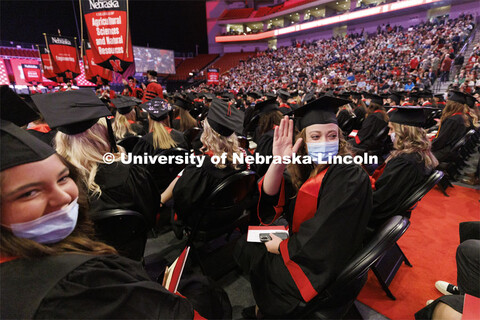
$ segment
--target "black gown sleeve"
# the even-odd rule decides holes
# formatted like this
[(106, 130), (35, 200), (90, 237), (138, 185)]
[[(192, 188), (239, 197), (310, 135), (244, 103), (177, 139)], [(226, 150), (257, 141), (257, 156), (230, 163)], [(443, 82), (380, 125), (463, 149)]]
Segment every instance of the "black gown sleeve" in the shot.
[(188, 301), (180, 296), (170, 293), (158, 283), (151, 281), (143, 269), (140, 263), (118, 256), (100, 256), (85, 263), (73, 271), (52, 288), (42, 302), (35, 315), (37, 319), (124, 319), (194, 319), (194, 309)]
[[(264, 157), (268, 156), (272, 156), (273, 140), (273, 130), (268, 132), (261, 136), (258, 142), (257, 148), (256, 148), (255, 152)], [(269, 165), (270, 164), (258, 164), (256, 165), (257, 173), (259, 176), (264, 176), (268, 169)]]
[(465, 133), (466, 129), (465, 125), (461, 123), (461, 122), (451, 118), (447, 118), (441, 126), (437, 136), (432, 142), (432, 151), (438, 151), (448, 147), (452, 147), (455, 143), (461, 139)]
[(386, 165), (382, 174), (375, 184), (375, 189), (373, 193), (373, 208), (371, 217), (369, 222), (369, 226), (375, 229), (391, 217), (397, 213), (398, 206), (403, 202), (417, 185), (424, 181), (426, 175), (418, 169), (416, 165), (400, 156), (390, 160)]

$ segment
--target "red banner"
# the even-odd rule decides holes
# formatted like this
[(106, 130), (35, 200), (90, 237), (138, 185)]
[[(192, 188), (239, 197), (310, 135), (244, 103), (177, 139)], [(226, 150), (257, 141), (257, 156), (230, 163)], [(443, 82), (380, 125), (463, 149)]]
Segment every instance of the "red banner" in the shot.
[(25, 81), (34, 85), (36, 85), (40, 83), (42, 83), (42, 75), (40, 66), (37, 64), (22, 64), (23, 74), (24, 72)]
[(48, 50), (46, 47), (40, 46), (39, 49), (40, 59), (41, 57), (43, 76), (47, 79), (52, 81), (56, 81), (57, 76), (56, 75), (53, 71), (53, 67), (51, 62), (51, 58)]
[(214, 68), (210, 68), (208, 69), (207, 70), (207, 83), (209, 84), (213, 84), (218, 85), (219, 83), (219, 69)]
[(94, 62), (93, 53), (91, 49), (90, 44), (86, 41), (86, 47), (85, 54), (83, 60), (84, 60), (85, 76), (87, 80), (96, 84), (101, 84), (105, 81), (111, 82), (113, 78), (113, 72), (110, 70), (102, 67), (98, 65)]
[[(76, 43), (74, 39), (61, 36), (46, 36), (48, 48), (53, 68), (53, 72), (58, 76), (56, 77), (61, 77), (70, 80), (75, 78), (81, 73), (78, 56), (78, 52), (76, 47)], [(56, 81), (59, 82), (64, 82), (62, 81)]]
[(123, 74), (129, 65), (133, 63), (133, 52), (128, 24), (128, 7), (127, 0), (81, 0), (81, 4), (89, 36), (94, 62), (100, 66), (114, 71)]

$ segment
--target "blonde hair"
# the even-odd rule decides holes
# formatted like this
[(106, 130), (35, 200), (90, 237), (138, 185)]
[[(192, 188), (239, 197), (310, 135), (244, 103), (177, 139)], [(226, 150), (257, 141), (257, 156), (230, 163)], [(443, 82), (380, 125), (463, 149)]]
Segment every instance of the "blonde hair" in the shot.
[(426, 131), (422, 128), (395, 123), (391, 123), (395, 133), (394, 149), (390, 154), (386, 161), (386, 162), (402, 154), (410, 154), (415, 153), (419, 154), (427, 169), (433, 169), (437, 167), (439, 163), (431, 151), (431, 143), (426, 135)]
[(164, 149), (164, 150), (173, 148), (177, 147), (177, 145), (165, 127), (164, 121), (155, 121), (150, 118), (150, 130), (153, 134), (153, 145), (155, 149)]
[[(0, 226), (0, 255), (4, 257), (35, 258), (57, 255), (64, 253), (75, 253), (99, 255), (108, 254), (117, 254), (117, 251), (112, 247), (94, 239), (94, 230), (93, 225), (88, 216), (87, 212), (88, 202), (84, 189), (79, 182), (79, 170), (59, 155), (62, 162), (69, 168), (70, 176), (75, 182), (79, 190), (79, 199), (78, 197), (79, 211), (78, 220), (74, 231), (66, 238), (58, 243), (48, 244), (42, 244), (32, 240), (23, 238), (16, 237), (7, 227)], [(0, 172), (0, 179), (4, 178)]]
[(197, 124), (196, 120), (194, 119), (188, 111), (180, 107), (176, 107), (178, 115), (180, 118), (180, 124), (179, 131), (184, 132), (196, 126)]
[[(315, 176), (328, 166), (325, 164), (314, 165), (313, 171), (312, 169), (312, 165), (306, 164), (290, 164), (287, 168), (291, 176), (292, 182), (297, 191), (298, 191), (305, 181)], [(352, 154), (349, 145), (341, 133), (340, 129), (337, 125), (338, 129), (339, 147), (338, 154), (339, 156), (350, 155)], [(308, 155), (308, 152), (306, 142), (306, 127), (296, 135), (295, 142), (301, 137), (303, 141), (296, 154), (300, 156)]]
[(114, 123), (113, 122), (112, 126), (116, 139), (121, 139), (125, 138), (128, 134), (132, 135), (136, 135), (136, 132), (131, 129), (131, 125), (129, 121), (130, 120), (135, 120), (135, 110), (132, 109), (128, 114), (124, 115), (117, 112)]
[(209, 124), (207, 119), (204, 120), (203, 127), (204, 131), (203, 132), (200, 139), (203, 144), (202, 151), (211, 151), (215, 155), (220, 156), (224, 153), (228, 154), (227, 155), (227, 163), (229, 164), (222, 163), (222, 161), (215, 165), (217, 168), (222, 169), (226, 168), (228, 164), (228, 166), (234, 169), (240, 169), (237, 165), (233, 163), (233, 154), (235, 153), (241, 156), (242, 151), (239, 146), (237, 134), (233, 133), (228, 137), (223, 136), (213, 130)]
[[(104, 159), (104, 154), (111, 152), (111, 147), (109, 141), (109, 136), (106, 121), (103, 117), (89, 129), (84, 132), (74, 135), (68, 135), (61, 132), (57, 133), (55, 140), (56, 151), (79, 170), (80, 181), (84, 184), (92, 196), (100, 197), (102, 192), (100, 186), (95, 181), (95, 177), (97, 173), (99, 163), (103, 163)], [(115, 155), (115, 161), (120, 161), (120, 153), (124, 153), (124, 149), (118, 145), (119, 153)]]

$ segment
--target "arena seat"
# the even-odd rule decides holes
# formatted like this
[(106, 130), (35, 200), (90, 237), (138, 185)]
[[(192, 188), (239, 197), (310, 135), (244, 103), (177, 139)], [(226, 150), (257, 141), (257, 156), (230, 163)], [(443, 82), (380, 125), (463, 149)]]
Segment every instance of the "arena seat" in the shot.
[(241, 8), (239, 9), (235, 9), (225, 10), (219, 18), (218, 20), (223, 20), (242, 19), (249, 18), (252, 13), (254, 12), (254, 8)]
[(243, 52), (238, 53), (227, 53), (224, 55), (219, 59), (212, 65), (212, 68), (217, 68), (220, 70), (220, 74), (227, 72), (232, 68), (238, 65), (241, 60), (247, 60), (251, 57), (255, 55), (255, 53), (251, 52)]
[(189, 58), (184, 60), (176, 69), (176, 74), (169, 77), (169, 80), (185, 80), (189, 78), (189, 73), (195, 70), (199, 71), (206, 67), (206, 66), (219, 56), (216, 54), (200, 54), (193, 58)]

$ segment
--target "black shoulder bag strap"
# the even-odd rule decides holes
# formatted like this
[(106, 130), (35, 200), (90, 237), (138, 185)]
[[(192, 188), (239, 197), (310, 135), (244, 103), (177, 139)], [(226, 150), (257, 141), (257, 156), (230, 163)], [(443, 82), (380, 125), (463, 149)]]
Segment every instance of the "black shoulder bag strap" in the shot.
[(37, 259), (18, 259), (0, 264), (0, 283), (1, 287), (0, 298), (0, 319), (32, 319), (45, 296), (59, 281), (65, 277), (72, 271), (81, 265), (97, 256), (93, 255), (75, 254), (61, 254), (63, 255), (53, 256)]

